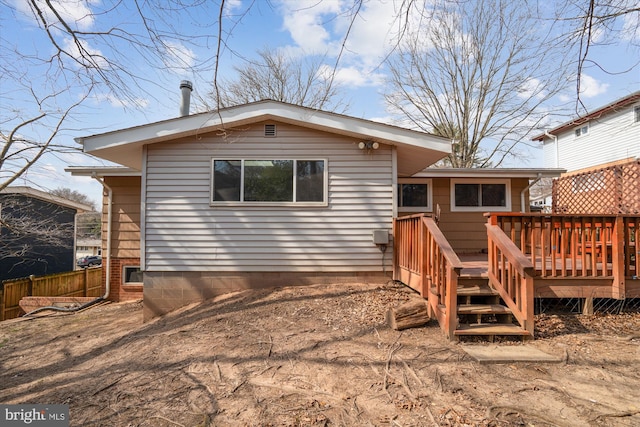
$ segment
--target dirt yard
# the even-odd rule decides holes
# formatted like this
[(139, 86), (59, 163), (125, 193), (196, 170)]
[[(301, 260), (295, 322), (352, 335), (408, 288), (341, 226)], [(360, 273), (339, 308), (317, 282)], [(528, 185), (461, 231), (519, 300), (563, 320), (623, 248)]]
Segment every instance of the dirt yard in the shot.
[(530, 345), (563, 358), (563, 363), (477, 364), (463, 350), (464, 345), (496, 345), (447, 342), (436, 324), (398, 332), (384, 325), (386, 311), (410, 299), (412, 291), (392, 283), (382, 286), (359, 284), (303, 287), (240, 293), (185, 309), (143, 325), (141, 303), (106, 304), (72, 315), (52, 315), (32, 320), (16, 320), (0, 323), (0, 403), (24, 403), (69, 404), (72, 426), (498, 426), (639, 426), (640, 422), (640, 314), (611, 316), (539, 316), (536, 323), (538, 336)]

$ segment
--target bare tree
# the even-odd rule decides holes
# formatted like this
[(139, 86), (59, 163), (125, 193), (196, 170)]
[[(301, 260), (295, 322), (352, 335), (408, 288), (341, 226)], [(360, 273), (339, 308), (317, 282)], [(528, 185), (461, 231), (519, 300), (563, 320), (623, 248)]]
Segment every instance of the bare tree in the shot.
[[(0, 112), (0, 190), (26, 175), (45, 154), (79, 152), (68, 133), (77, 128), (88, 100), (107, 100), (129, 109), (143, 108), (150, 100), (160, 101), (165, 90), (158, 76), (184, 71), (200, 71), (211, 69), (211, 57), (196, 63), (190, 47), (207, 44), (216, 37), (215, 29), (221, 25), (210, 18), (212, 10), (223, 9), (224, 3), (197, 2), (187, 6), (180, 0), (161, 0), (99, 3), (91, 0), (67, 1), (36, 0), (18, 1), (0, 0), (0, 16), (34, 27), (29, 34), (30, 43), (24, 43), (20, 35), (7, 31), (0, 32), (0, 83), (3, 108)], [(178, 30), (174, 21), (177, 14), (188, 16), (193, 25), (182, 28), (198, 30), (198, 34), (186, 34)], [(211, 36), (205, 31), (212, 27)]]
[(69, 188), (59, 187), (49, 192), (51, 195), (63, 198), (72, 201), (87, 205), (92, 207), (95, 212), (96, 208), (95, 203), (87, 195), (75, 190)]
[(549, 110), (541, 107), (566, 84), (565, 67), (562, 51), (549, 43), (552, 37), (550, 28), (547, 34), (539, 28), (540, 22), (534, 8), (523, 2), (496, 1), (486, 2), (456, 2), (440, 1), (436, 5), (419, 9), (416, 3), (411, 2), (407, 14), (416, 18), (407, 20), (403, 37), (394, 54), (389, 57), (388, 64), (391, 73), (386, 100), (393, 110), (412, 126), (426, 131), (437, 132), (453, 138), (458, 137), (456, 150), (449, 156), (448, 164), (454, 167), (478, 167), (499, 166), (507, 159), (518, 154), (518, 144), (527, 142), (524, 137), (538, 126)]
[(323, 58), (310, 59), (302, 57), (293, 57), (278, 49), (264, 48), (258, 51), (258, 60), (234, 67), (236, 77), (232, 79), (224, 78), (218, 81), (218, 91), (213, 90), (210, 96), (214, 105), (222, 108), (252, 102), (269, 99), (312, 108), (343, 112), (347, 109), (347, 105), (340, 96), (340, 89), (332, 80), (332, 70), (323, 65)]
[[(581, 100), (581, 82), (585, 68), (590, 66), (598, 68), (608, 74), (615, 75), (638, 71), (640, 65), (640, 7), (636, 0), (571, 0), (563, 2), (558, 2), (556, 13), (553, 19), (565, 28), (561, 35), (568, 54), (574, 52), (577, 57), (575, 69), (576, 101), (576, 111), (580, 105), (584, 109)], [(593, 47), (617, 44), (623, 42), (630, 48), (629, 57), (637, 59), (625, 69), (612, 69), (610, 65), (594, 61), (591, 57), (591, 52)]]

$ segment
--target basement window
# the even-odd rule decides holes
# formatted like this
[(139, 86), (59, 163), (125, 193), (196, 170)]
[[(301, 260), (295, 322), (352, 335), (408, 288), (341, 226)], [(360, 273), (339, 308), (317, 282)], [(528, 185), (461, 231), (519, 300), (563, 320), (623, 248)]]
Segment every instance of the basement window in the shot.
[(140, 266), (123, 266), (123, 284), (130, 285), (134, 284), (138, 285), (143, 283), (143, 277)]
[(228, 205), (283, 206), (290, 205), (327, 206), (327, 189), (328, 185), (327, 160), (323, 159), (238, 159), (234, 160), (220, 159), (212, 159), (211, 205)]
[(489, 180), (461, 180), (451, 180), (451, 211), (480, 211), (484, 212), (489, 211), (511, 211), (510, 181), (497, 179)]

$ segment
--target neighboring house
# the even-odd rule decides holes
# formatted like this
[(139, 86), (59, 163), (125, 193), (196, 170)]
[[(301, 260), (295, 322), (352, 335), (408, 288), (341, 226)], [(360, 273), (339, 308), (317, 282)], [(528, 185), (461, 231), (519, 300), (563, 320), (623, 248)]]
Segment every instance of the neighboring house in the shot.
[(544, 167), (565, 168), (570, 173), (576, 171), (592, 168), (618, 161), (628, 159), (640, 158), (640, 90), (625, 97), (619, 99), (590, 113), (566, 122), (532, 139), (543, 143)]
[(4, 188), (0, 193), (0, 280), (43, 275), (75, 270), (75, 220), (76, 214), (93, 210), (91, 206), (64, 199), (33, 188), (16, 186)]
[(101, 255), (102, 243), (101, 239), (85, 238), (78, 238), (76, 244), (76, 259), (81, 258), (86, 256), (90, 256)]
[(455, 170), (425, 169), (450, 153), (451, 142), (438, 136), (351, 117), (273, 101), (261, 101), (209, 113), (193, 115), (78, 139), (86, 152), (123, 166), (115, 168), (72, 167), (66, 170), (75, 175), (93, 176), (104, 185), (103, 216), (103, 268), (111, 299), (120, 300), (143, 297), (145, 320), (185, 305), (236, 290), (312, 283), (361, 281), (386, 282), (393, 267), (392, 219), (413, 212), (433, 212), (440, 206), (442, 227), (460, 250), (479, 252), (487, 247), (483, 213), (489, 210), (528, 210), (528, 187), (531, 179), (561, 173), (537, 170)]
[(640, 90), (595, 110), (590, 113), (560, 125), (534, 138), (543, 143), (544, 165), (566, 168), (568, 172), (553, 183), (552, 212), (571, 214), (634, 214), (640, 212)]

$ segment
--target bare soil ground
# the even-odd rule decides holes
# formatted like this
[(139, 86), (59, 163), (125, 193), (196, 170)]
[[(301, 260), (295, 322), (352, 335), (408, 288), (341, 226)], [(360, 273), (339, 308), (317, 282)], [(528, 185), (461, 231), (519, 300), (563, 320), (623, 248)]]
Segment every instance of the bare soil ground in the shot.
[(51, 315), (33, 320), (17, 320), (0, 323), (0, 403), (58, 403), (70, 405), (71, 426), (516, 426), (640, 426), (640, 314), (596, 316), (538, 316), (536, 340), (527, 344), (564, 358), (562, 363), (477, 364), (463, 350), (464, 344), (447, 342), (434, 321), (425, 327), (396, 332), (385, 326), (385, 311), (414, 297), (409, 289), (392, 283), (382, 286), (359, 284), (299, 287), (237, 293), (222, 299), (193, 306), (143, 325), (141, 302), (103, 305), (72, 315)]

